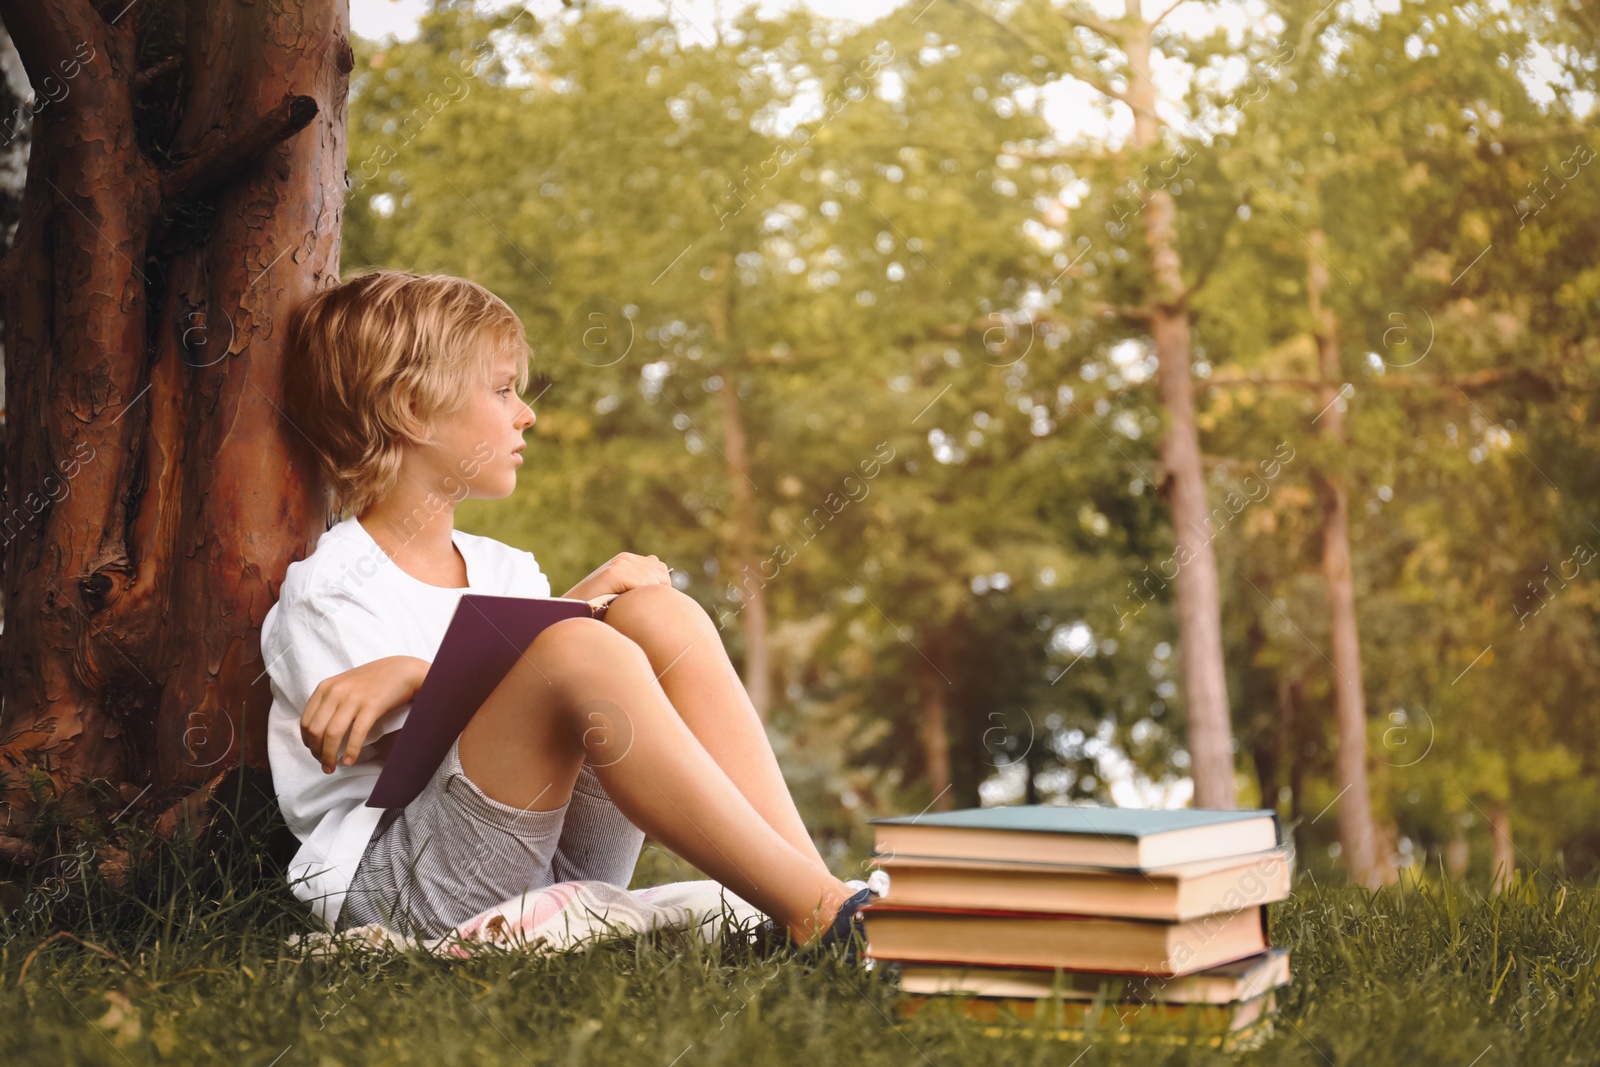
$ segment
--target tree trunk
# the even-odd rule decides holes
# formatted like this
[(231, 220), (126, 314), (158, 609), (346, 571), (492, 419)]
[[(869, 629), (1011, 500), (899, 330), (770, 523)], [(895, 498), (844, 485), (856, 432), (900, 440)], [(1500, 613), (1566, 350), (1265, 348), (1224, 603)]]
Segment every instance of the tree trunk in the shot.
[(755, 548), (759, 525), (749, 467), (733, 348), (729, 343), (733, 319), (734, 281), (731, 274), (732, 256), (725, 252), (719, 257), (718, 280), (723, 283), (725, 303), (714, 299), (706, 305), (715, 340), (727, 355), (720, 370), (725, 462), (728, 468), (732, 499), (732, 583), (740, 592), (745, 649), (743, 680), (750, 700), (763, 722), (767, 718), (772, 696), (772, 665), (764, 586), (771, 577), (762, 574)]
[(33, 108), (43, 105), (41, 100), (30, 101), (27, 74), (8, 32), (0, 24), (0, 255), (8, 249), (21, 214)]
[(769, 576), (760, 574), (760, 562), (754, 549), (758, 524), (752, 489), (748, 477), (747, 451), (737, 390), (738, 380), (731, 368), (724, 368), (721, 388), (726, 450), (733, 492), (734, 512), (736, 583), (741, 592), (745, 643), (744, 680), (751, 702), (764, 721), (771, 705), (772, 670), (764, 586)]
[(1039, 760), (1035, 753), (1036, 744), (1030, 744), (1025, 750), (1021, 760), (1025, 777), (1024, 784), (1023, 803), (1030, 806), (1039, 804), (1041, 800), (1037, 784), (1036, 777), (1039, 772)]
[[(1251, 739), (1251, 758), (1260, 797), (1260, 807), (1276, 810), (1282, 787), (1282, 772), (1280, 725), (1284, 676), (1281, 671), (1274, 676), (1277, 690), (1274, 701), (1258, 700), (1250, 701), (1248, 691), (1245, 699), (1254, 705), (1249, 714), (1249, 735)], [(1261, 614), (1252, 614), (1249, 621), (1241, 662), (1253, 666), (1260, 663), (1269, 639)], [(1267, 572), (1257, 569), (1251, 580), (1260, 586), (1271, 581)]]
[(1508, 802), (1504, 799), (1496, 798), (1490, 802), (1488, 809), (1489, 826), (1491, 833), (1491, 892), (1501, 892), (1510, 885), (1516, 862), (1514, 843)]
[[(1231, 725), (1222, 637), (1218, 570), (1208, 526), (1208, 508), (1194, 408), (1190, 355), (1190, 327), (1175, 224), (1175, 199), (1163, 188), (1150, 193), (1142, 211), (1155, 289), (1150, 309), (1150, 327), (1158, 361), (1157, 385), (1169, 422), (1159, 447), (1176, 544), (1177, 573), (1178, 643), (1185, 686), (1189, 751), (1196, 807), (1231, 809), (1236, 805)], [(1140, 20), (1138, 0), (1127, 0), (1128, 19), (1133, 22), (1122, 41), (1132, 71), (1126, 92), (1134, 117), (1133, 145), (1142, 151), (1161, 144), (1162, 125), (1156, 114), (1156, 92), (1150, 77), (1152, 27)]]
[[(1341, 473), (1323, 467), (1318, 476), (1322, 500), (1322, 571), (1328, 600), (1337, 732), (1336, 774), (1341, 791), (1338, 812), (1341, 853), (1352, 882), (1372, 887), (1393, 880), (1393, 869), (1379, 854), (1368, 779), (1367, 723), (1348, 531), (1348, 495)], [(1319, 224), (1311, 229), (1309, 238), (1314, 254), (1308, 257), (1308, 306), (1318, 353), (1321, 386), (1318, 392), (1320, 434), (1333, 453), (1342, 454), (1349, 448), (1343, 413), (1339, 407), (1342, 391), (1337, 317), (1323, 301), (1330, 281), (1323, 253), (1327, 238)]]
[(1458, 816), (1451, 815), (1451, 832), (1445, 847), (1444, 856), (1448, 870), (1458, 880), (1465, 878), (1468, 870), (1470, 855), (1468, 840)]
[[(237, 763), (264, 773), (268, 690), (258, 631), (289, 561), (304, 556), (327, 526), (330, 512), (315, 465), (278, 411), (285, 313), (315, 287), (337, 281), (350, 49), (346, 4), (317, 0), (291, 6), (220, 0), (205, 5), (105, 4), (103, 16), (86, 0), (39, 4), (0, 0), (0, 10), (34, 86), (57, 86), (35, 117), (23, 213), (12, 248), (0, 267), (6, 348), (5, 600), (17, 606), (4, 633), (0, 758), (8, 816), (0, 851), (23, 858), (33, 815), (28, 777), (41, 773), (69, 816), (137, 809), (195, 814), (208, 788)], [(158, 10), (164, 20), (137, 66), (145, 21)]]
[[(26, 72), (9, 34), (0, 25), (0, 256), (10, 249), (15, 229), (21, 217), (33, 108), (40, 102), (31, 99)], [(4, 468), (4, 434), (5, 412), (4, 377), (0, 373), (0, 473)], [(0, 630), (3, 630), (4, 603), (0, 600)], [(0, 314), (0, 338), (3, 338), (4, 316)], [(3, 342), (0, 342), (0, 360), (3, 360)]]
[[(1299, 738), (1298, 709), (1302, 699), (1303, 679), (1297, 675), (1291, 678), (1280, 678), (1278, 689), (1277, 753), (1279, 768), (1288, 767), (1289, 822), (1296, 827), (1295, 845), (1297, 854), (1300, 849), (1299, 829), (1303, 814), (1304, 748)], [(1277, 808), (1277, 799), (1273, 797), (1273, 806)]]
[(938, 648), (936, 641), (926, 642), (924, 655), (918, 656), (919, 691), (923, 706), (923, 737), (928, 784), (933, 797), (932, 810), (946, 811), (954, 809), (954, 799), (951, 790), (948, 714), (946, 694), (950, 684), (937, 668)]
[[(1270, 731), (1261, 731), (1253, 747), (1253, 752), (1257, 781), (1262, 807), (1277, 810), (1283, 787), (1282, 775), (1284, 769), (1279, 757), (1280, 748), (1278, 732), (1275, 728)], [(1282, 687), (1280, 685), (1280, 702), (1277, 710), (1281, 712)]]

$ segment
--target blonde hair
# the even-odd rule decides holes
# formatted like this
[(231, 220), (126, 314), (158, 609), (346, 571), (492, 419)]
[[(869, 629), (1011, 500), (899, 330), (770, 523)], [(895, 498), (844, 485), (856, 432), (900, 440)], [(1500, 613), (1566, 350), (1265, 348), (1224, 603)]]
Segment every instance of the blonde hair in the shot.
[[(287, 330), (284, 397), (287, 417), (309, 441), (342, 513), (359, 515), (393, 489), (398, 480), (403, 442), (422, 444), (433, 421), (463, 407), (471, 389), (483, 385), (495, 360), (510, 350), (520, 358), (515, 386), (520, 394), (528, 386), (530, 353), (521, 321), (505, 302), (478, 283), (454, 276), (374, 269), (312, 294), (291, 313)], [(422, 435), (414, 434), (408, 423), (421, 427)]]

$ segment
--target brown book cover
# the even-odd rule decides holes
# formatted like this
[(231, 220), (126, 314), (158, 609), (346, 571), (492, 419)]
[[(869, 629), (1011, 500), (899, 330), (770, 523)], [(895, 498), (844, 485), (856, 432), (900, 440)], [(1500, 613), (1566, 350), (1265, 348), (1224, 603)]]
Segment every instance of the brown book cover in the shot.
[(874, 857), (875, 865), (890, 874), (892, 901), (899, 905), (1005, 909), (1071, 913), (1180, 922), (1202, 916), (1287, 899), (1292, 878), (1292, 852), (1286, 847), (1253, 854), (1141, 871), (995, 860), (969, 860), (907, 856)]
[(896, 1002), (897, 1017), (907, 1020), (923, 1013), (953, 1014), (982, 1025), (991, 1036), (1047, 1036), (1061, 1041), (1110, 1041), (1123, 1044), (1138, 1040), (1162, 1043), (1238, 1047), (1269, 1026), (1276, 1007), (1273, 991), (1261, 996), (1225, 1005), (1080, 1002), (1007, 998), (907, 996)]
[(955, 964), (1049, 968), (1176, 977), (1263, 952), (1269, 947), (1266, 907), (1257, 906), (1180, 923), (997, 909), (944, 908), (899, 906), (886, 897), (861, 909), (868, 956), (875, 959)]
[(1289, 949), (1273, 948), (1252, 956), (1176, 978), (1053, 969), (934, 964), (909, 961), (881, 961), (895, 973), (900, 990), (907, 994), (1041, 999), (1054, 996), (1077, 1001), (1100, 999), (1111, 1001), (1222, 1004), (1253, 999), (1290, 981)]

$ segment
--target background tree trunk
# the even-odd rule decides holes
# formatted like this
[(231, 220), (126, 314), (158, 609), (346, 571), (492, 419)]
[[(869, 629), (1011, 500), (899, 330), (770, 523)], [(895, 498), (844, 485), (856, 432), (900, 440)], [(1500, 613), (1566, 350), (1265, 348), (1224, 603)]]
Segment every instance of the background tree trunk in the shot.
[(755, 549), (758, 521), (749, 474), (748, 455), (738, 392), (739, 378), (730, 366), (723, 370), (722, 400), (725, 442), (734, 504), (735, 585), (740, 590), (743, 603), (741, 614), (745, 639), (744, 682), (753, 706), (764, 721), (768, 717), (772, 697), (772, 666), (764, 586), (768, 578), (761, 573), (761, 562)]
[[(1374, 824), (1368, 776), (1367, 722), (1349, 540), (1348, 495), (1341, 473), (1323, 468), (1318, 474), (1322, 499), (1322, 570), (1328, 601), (1337, 732), (1336, 775), (1342, 791), (1338, 812), (1341, 853), (1352, 882), (1372, 887), (1393, 880), (1393, 869), (1381, 856)], [(1343, 413), (1338, 321), (1333, 311), (1323, 301), (1330, 281), (1325, 259), (1326, 236), (1319, 224), (1310, 230), (1309, 239), (1314, 254), (1308, 257), (1307, 294), (1322, 383), (1318, 393), (1320, 434), (1340, 454), (1349, 448)]]
[(1444, 856), (1447, 867), (1452, 876), (1458, 879), (1464, 879), (1467, 874), (1470, 856), (1469, 845), (1464, 829), (1460, 824), (1459, 818), (1452, 818), (1452, 832), (1445, 845)]
[(1496, 798), (1489, 802), (1488, 810), (1489, 828), (1491, 832), (1491, 891), (1500, 892), (1509, 886), (1516, 864), (1516, 860), (1509, 805), (1505, 799)]
[[(1145, 306), (1123, 312), (1149, 331), (1158, 362), (1156, 385), (1168, 422), (1158, 449), (1164, 473), (1157, 488), (1167, 500), (1180, 565), (1175, 580), (1179, 652), (1185, 693), (1188, 751), (1196, 807), (1231, 809), (1237, 804), (1232, 729), (1222, 637), (1219, 575), (1207, 525), (1208, 509), (1195, 413), (1190, 355), (1191, 320), (1187, 304), (1192, 293), (1183, 281), (1175, 198), (1164, 189), (1156, 189), (1142, 200), (1139, 211), (1144, 227), (1152, 286)], [(1120, 49), (1128, 69), (1120, 89), (1099, 65), (1101, 50), (1086, 50), (1066, 74), (1130, 108), (1134, 124), (1130, 143), (1137, 158), (1162, 144), (1165, 124), (1157, 112), (1157, 94), (1150, 67), (1157, 22), (1143, 19), (1141, 0), (1124, 0), (1124, 17), (1112, 21), (1094, 14), (1083, 5), (1049, 6), (1069, 26), (1068, 35), (1088, 29), (1112, 48)], [(1008, 23), (964, 0), (956, 0), (997, 24), (1035, 54), (1035, 47)]]
[(925, 642), (923, 655), (916, 657), (920, 684), (918, 688), (923, 707), (923, 737), (928, 784), (933, 796), (932, 809), (940, 811), (953, 810), (955, 801), (951, 788), (950, 735), (946, 694), (950, 684), (937, 668), (939, 658), (937, 641)]
[(739, 590), (745, 647), (743, 679), (751, 703), (764, 722), (771, 706), (773, 669), (764, 587), (768, 577), (762, 575), (755, 547), (759, 529), (738, 388), (740, 377), (735, 365), (735, 352), (743, 353), (743, 347), (731, 342), (737, 280), (732, 273), (732, 255), (726, 252), (719, 255), (717, 280), (723, 297), (708, 301), (707, 312), (715, 340), (725, 356), (720, 372), (723, 379), (721, 390), (724, 440), (723, 457), (727, 465), (732, 501), (732, 551), (731, 584)]
[(1036, 805), (1042, 802), (1037, 783), (1036, 778), (1040, 770), (1039, 759), (1035, 752), (1035, 746), (1030, 744), (1025, 750), (1021, 760), (1024, 772), (1024, 785), (1023, 804), (1028, 805)]
[[(1231, 722), (1223, 649), (1218, 568), (1207, 525), (1208, 508), (1195, 415), (1190, 354), (1191, 327), (1181, 270), (1174, 198), (1164, 189), (1157, 189), (1145, 200), (1142, 211), (1155, 291), (1150, 306), (1150, 329), (1158, 361), (1157, 386), (1168, 420), (1159, 448), (1180, 566), (1175, 579), (1179, 649), (1185, 688), (1189, 751), (1196, 807), (1231, 809), (1236, 805)], [(1156, 113), (1156, 93), (1150, 70), (1153, 27), (1140, 19), (1139, 0), (1127, 0), (1127, 21), (1122, 43), (1131, 71), (1125, 101), (1133, 111), (1135, 149), (1146, 150), (1161, 144), (1163, 126)]]
[[(1286, 767), (1289, 796), (1289, 821), (1294, 827), (1296, 853), (1300, 850), (1299, 828), (1301, 824), (1304, 768), (1304, 746), (1300, 736), (1298, 708), (1302, 701), (1303, 680), (1298, 674), (1291, 676), (1285, 672), (1278, 681), (1277, 759), (1281, 774)], [(1280, 804), (1279, 796), (1273, 796), (1267, 803), (1277, 810)]]
[(38, 780), (70, 816), (144, 809), (165, 812), (160, 829), (207, 810), (207, 790), (237, 764), (265, 774), (266, 716), (271, 699), (259, 648), (259, 627), (288, 563), (307, 554), (332, 517), (311, 457), (280, 413), (282, 324), (288, 311), (315, 287), (336, 283), (344, 184), (348, 76), (353, 64), (346, 3), (316, 0), (290, 6), (227, 0), (199, 4), (0, 1), (0, 10), (33, 85), (58, 87), (36, 112), (21, 223), (0, 271), (5, 320), (6, 397), (4, 593), (17, 610), (4, 632), (0, 759), (5, 806), (0, 853), (23, 859), (35, 821), (28, 779)]

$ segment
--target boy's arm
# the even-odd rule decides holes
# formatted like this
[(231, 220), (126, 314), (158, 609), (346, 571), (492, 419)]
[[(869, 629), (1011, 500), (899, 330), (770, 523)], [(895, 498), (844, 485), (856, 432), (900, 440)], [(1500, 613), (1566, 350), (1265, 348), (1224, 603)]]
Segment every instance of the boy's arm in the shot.
[(610, 594), (616, 594), (638, 586), (661, 584), (671, 585), (670, 568), (653, 555), (645, 556), (624, 552), (612, 558), (576, 584), (563, 596), (571, 598), (590, 600)]
[[(352, 765), (373, 727), (385, 716), (414, 697), (430, 667), (428, 662), (412, 656), (397, 655), (376, 659), (322, 680), (311, 695), (301, 715), (301, 735), (304, 742), (319, 759), (325, 773), (332, 773), (336, 764)], [(384, 739), (381, 755), (393, 744), (392, 739)]]
[[(306, 713), (316, 692), (342, 676), (341, 693), (352, 677), (370, 679), (374, 671), (356, 672), (384, 660), (389, 664), (377, 671), (392, 694), (382, 712), (410, 698), (426, 673), (426, 661), (396, 654), (405, 648), (404, 638), (367, 606), (343, 590), (320, 588), (311, 592), (291, 591), (274, 605), (262, 627), (262, 653), (275, 690), (275, 698), (293, 715), (293, 726), (285, 722), (280, 741), (296, 748), (294, 738), (318, 754), (328, 737), (308, 738)], [(342, 733), (324, 762), (327, 767), (338, 756)], [(351, 755), (356, 755), (360, 748), (350, 748)]]

